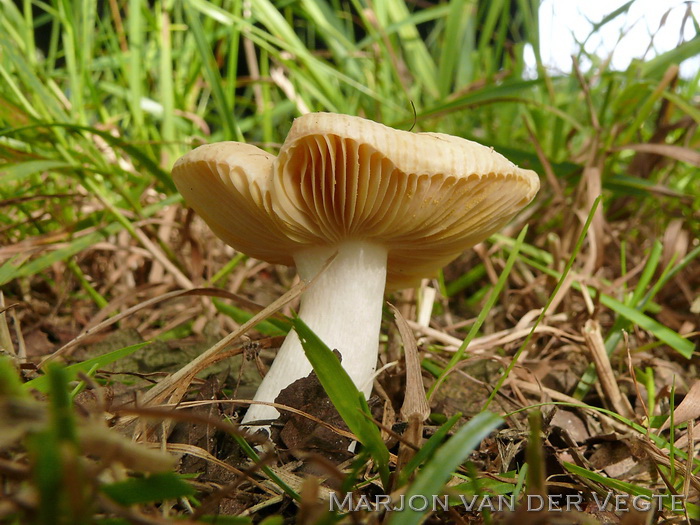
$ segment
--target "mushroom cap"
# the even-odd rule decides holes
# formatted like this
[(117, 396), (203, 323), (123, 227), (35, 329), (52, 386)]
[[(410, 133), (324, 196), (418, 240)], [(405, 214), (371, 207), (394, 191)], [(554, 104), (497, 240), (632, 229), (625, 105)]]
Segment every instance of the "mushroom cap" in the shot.
[(490, 148), (468, 140), (440, 133), (415, 133), (398, 130), (362, 118), (328, 113), (311, 113), (296, 119), (277, 157), (250, 145), (230, 142), (201, 146), (178, 160), (173, 169), (174, 182), (189, 204), (202, 216), (216, 234), (233, 247), (253, 257), (271, 262), (292, 265), (294, 252), (317, 245), (336, 245), (346, 240), (363, 240), (384, 245), (388, 249), (387, 288), (396, 289), (413, 285), (424, 277), (433, 275), (462, 252), (500, 229), (521, 209), (531, 201), (539, 188), (539, 179), (533, 171), (521, 169)]

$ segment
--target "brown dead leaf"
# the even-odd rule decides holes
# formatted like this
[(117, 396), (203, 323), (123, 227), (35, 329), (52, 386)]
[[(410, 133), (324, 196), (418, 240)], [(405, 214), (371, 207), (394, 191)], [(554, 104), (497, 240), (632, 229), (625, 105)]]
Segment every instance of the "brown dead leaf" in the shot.
[(648, 466), (645, 461), (641, 461), (636, 457), (627, 443), (623, 440), (614, 441), (601, 443), (588, 460), (594, 468), (604, 471), (611, 478), (621, 479), (636, 475), (648, 471)]
[(396, 323), (403, 342), (406, 367), (406, 384), (404, 402), (400, 410), (400, 414), (405, 421), (408, 421), (412, 415), (417, 414), (423, 422), (430, 416), (430, 408), (427, 401), (421, 373), (420, 359), (415, 338), (407, 322), (396, 307), (389, 303), (387, 303), (394, 314)]
[(668, 266), (674, 257), (676, 262), (682, 259), (687, 253), (689, 242), (688, 232), (683, 229), (683, 220), (679, 219), (673, 219), (668, 225), (664, 233), (663, 242), (663, 252), (662, 259), (664, 267)]
[[(696, 380), (680, 404), (675, 408), (673, 421), (675, 426), (687, 422), (700, 418), (700, 380)], [(669, 417), (659, 430), (663, 431), (669, 428), (671, 419)]]
[(687, 448), (690, 444), (691, 439), (691, 434), (696, 435), (694, 436), (700, 435), (700, 422), (693, 427), (689, 427), (689, 432), (685, 433), (679, 438), (677, 440), (674, 444), (675, 448), (683, 449)]
[(566, 430), (573, 440), (580, 444), (591, 437), (590, 433), (583, 419), (572, 410), (556, 410), (556, 411), (549, 424), (552, 427), (557, 427)]

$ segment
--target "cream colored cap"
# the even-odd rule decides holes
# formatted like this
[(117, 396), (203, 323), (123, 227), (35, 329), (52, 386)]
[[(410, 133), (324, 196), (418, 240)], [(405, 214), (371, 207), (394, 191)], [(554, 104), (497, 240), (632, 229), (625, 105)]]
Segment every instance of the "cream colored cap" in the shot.
[(210, 225), (215, 233), (235, 248), (254, 257), (278, 263), (291, 264), (291, 255), (296, 250), (320, 244), (333, 245), (345, 239), (368, 240), (385, 245), (389, 252), (387, 287), (395, 289), (413, 285), (421, 278), (431, 276), (466, 249), (483, 240), (506, 224), (516, 213), (531, 201), (539, 188), (539, 179), (533, 171), (520, 169), (491, 148), (460, 138), (438, 133), (414, 133), (398, 130), (358, 117), (325, 113), (312, 113), (296, 119), (277, 158), (249, 145), (226, 143), (200, 147), (179, 160), (173, 171), (175, 182), (185, 199)]
[(271, 181), (272, 167), (276, 157), (252, 145), (234, 142), (220, 142), (201, 146), (180, 158), (173, 167), (172, 174), (176, 186), (188, 205), (203, 218), (215, 234), (235, 249), (252, 257), (273, 263), (294, 266), (293, 253), (299, 246), (283, 233), (265, 207), (264, 201), (270, 199), (269, 185)]

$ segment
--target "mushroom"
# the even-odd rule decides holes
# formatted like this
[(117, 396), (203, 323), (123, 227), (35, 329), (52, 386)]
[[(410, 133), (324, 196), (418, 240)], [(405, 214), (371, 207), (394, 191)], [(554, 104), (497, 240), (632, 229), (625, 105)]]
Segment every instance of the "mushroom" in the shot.
[[(331, 256), (337, 253), (335, 260), (302, 295), (298, 316), (331, 348), (339, 350), (344, 368), (363, 395), (370, 396), (377, 359), (384, 289), (395, 290), (415, 285), (421, 278), (433, 275), (465, 250), (497, 231), (534, 198), (540, 183), (534, 171), (521, 169), (490, 148), (464, 139), (440, 133), (410, 133), (357, 117), (326, 113), (311, 113), (296, 119), (277, 157), (251, 145), (231, 141), (201, 146), (179, 159), (173, 169), (174, 182), (187, 203), (207, 222), (215, 234), (237, 250), (270, 263), (295, 265), (302, 280), (312, 279)], [(296, 332), (289, 332), (253, 400), (273, 403), (281, 390), (312, 371)], [(246, 424), (275, 420), (280, 412), (268, 405), (252, 404), (242, 422)]]

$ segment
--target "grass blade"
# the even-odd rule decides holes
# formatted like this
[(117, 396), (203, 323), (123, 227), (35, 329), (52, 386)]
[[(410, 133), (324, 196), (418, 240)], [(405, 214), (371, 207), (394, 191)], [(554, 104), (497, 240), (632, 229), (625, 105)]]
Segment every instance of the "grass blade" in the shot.
[[(434, 495), (438, 494), (454, 470), (461, 464), (486, 436), (499, 426), (504, 421), (498, 416), (489, 412), (482, 412), (473, 418), (456, 432), (435, 454), (431, 460), (423, 468), (405, 495), (405, 500), (409, 501), (412, 496), (425, 496), (430, 501)], [(420, 523), (426, 510), (413, 510), (410, 506), (403, 512), (394, 514), (388, 524), (414, 525)]]
[[(76, 379), (79, 372), (87, 372), (94, 368), (103, 367), (120, 359), (128, 356), (151, 343), (149, 342), (143, 342), (116, 350), (100, 356), (71, 365), (62, 370), (62, 373), (65, 378), (67, 383)], [(23, 384), (24, 390), (33, 389), (42, 392), (46, 392), (51, 388), (50, 379), (50, 374), (46, 374), (31, 380)]]
[[(658, 500), (660, 497), (664, 507), (671, 510), (671, 496), (667, 494), (662, 496), (645, 487), (615, 479), (606, 477), (602, 475), (588, 470), (571, 463), (563, 462), (562, 465), (570, 472), (576, 475), (600, 484), (611, 489), (616, 490), (634, 496), (645, 498), (639, 505), (642, 505), (653, 500), (654, 504), (658, 504)], [(684, 504), (688, 517), (692, 519), (700, 519), (700, 506), (687, 502)]]
[(102, 486), (101, 490), (120, 505), (131, 505), (179, 498), (194, 495), (195, 490), (178, 475), (172, 472), (155, 474), (144, 478), (132, 478)]
[(519, 358), (531, 339), (537, 327), (547, 313), (551, 303), (557, 295), (571, 269), (576, 258), (582, 246), (597, 209), (602, 197), (597, 197), (592, 206), (573, 251), (554, 289), (545, 305), (534, 324), (530, 332), (516, 352), (508, 366), (492, 391), (486, 403), (485, 408), (489, 406), (517, 363)]
[[(278, 485), (284, 492), (294, 500), (299, 501), (301, 498), (299, 494), (279, 477), (275, 473), (271, 468), (263, 464), (260, 467), (261, 471), (269, 477), (271, 481)], [(241, 436), (233, 435), (233, 437), (248, 457), (256, 463), (260, 463), (261, 459), (250, 444)]]
[(406, 463), (397, 480), (396, 487), (401, 487), (406, 483), (411, 475), (421, 464), (430, 459), (443, 443), (446, 438), (448, 433), (463, 415), (461, 413), (457, 413), (440, 426), (430, 438), (425, 442), (411, 459)]
[(444, 381), (449, 373), (458, 365), (463, 356), (470, 341), (475, 337), (495, 303), (504, 286), (517, 257), (527, 231), (527, 226), (525, 226), (520, 233), (515, 243), (504, 268), (496, 284), (493, 288), (476, 321), (472, 326), (468, 334), (443, 371), (430, 388), (428, 392), (428, 399), (430, 399), (434, 393)]
[(233, 120), (234, 116), (231, 111), (224, 92), (222, 79), (214, 57), (213, 57), (209, 43), (198, 15), (188, 2), (184, 3), (186, 16), (190, 31), (193, 36), (202, 61), (203, 71), (206, 78), (213, 93), (214, 102), (219, 112), (225, 131), (225, 139), (230, 140), (236, 138), (236, 126)]

